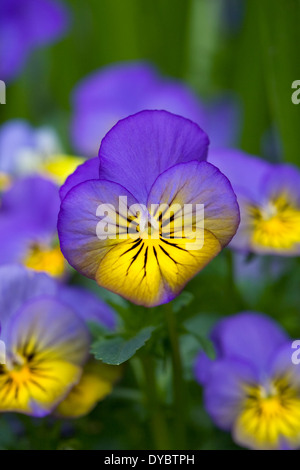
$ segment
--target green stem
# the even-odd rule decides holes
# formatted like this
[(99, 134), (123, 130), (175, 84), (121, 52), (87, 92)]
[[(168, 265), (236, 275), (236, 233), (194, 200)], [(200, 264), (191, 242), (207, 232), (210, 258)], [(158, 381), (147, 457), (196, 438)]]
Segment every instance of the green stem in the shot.
[(173, 381), (174, 419), (175, 417), (175, 436), (176, 448), (181, 449), (186, 449), (186, 393), (183, 375), (183, 370), (180, 349), (177, 325), (176, 324), (176, 318), (172, 308), (171, 304), (167, 304), (165, 311), (165, 315), (172, 351)]
[(170, 448), (169, 435), (163, 412), (158, 395), (155, 371), (155, 363), (152, 357), (147, 355), (141, 357), (143, 367), (145, 382), (145, 393), (147, 398), (149, 415), (150, 415), (150, 422), (154, 445), (156, 450), (169, 450)]
[(236, 311), (245, 309), (245, 303), (237, 286), (235, 278), (234, 269), (234, 256), (231, 250), (231, 249), (226, 248), (226, 252), (228, 271), (228, 287), (230, 294), (231, 299), (232, 297), (233, 303), (233, 308), (237, 310)]

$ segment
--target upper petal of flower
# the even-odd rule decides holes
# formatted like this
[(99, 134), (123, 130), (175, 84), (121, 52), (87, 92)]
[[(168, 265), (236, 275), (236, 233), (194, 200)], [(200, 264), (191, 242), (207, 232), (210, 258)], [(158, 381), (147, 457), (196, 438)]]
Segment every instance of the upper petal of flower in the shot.
[(99, 178), (99, 169), (100, 165), (98, 156), (94, 158), (90, 159), (78, 166), (76, 170), (68, 177), (65, 183), (61, 186), (60, 191), (60, 197), (62, 201), (68, 192), (74, 187), (79, 184), (86, 181), (90, 180), (94, 180)]
[(203, 127), (206, 122), (204, 108), (190, 89), (183, 83), (170, 79), (165, 79), (159, 75), (156, 69), (149, 64), (141, 62), (126, 62), (110, 65), (93, 73), (78, 84), (73, 93), (73, 99), (74, 113), (71, 126), (72, 140), (78, 152), (88, 156), (93, 156), (97, 153), (102, 139), (109, 130), (121, 119), (143, 110), (165, 110), (192, 120)]
[(270, 359), (278, 348), (287, 341), (287, 334), (270, 318), (261, 314), (250, 312), (245, 312), (220, 321), (215, 328), (212, 334), (212, 339), (217, 349), (219, 357), (230, 358), (237, 358), (247, 362), (253, 366), (258, 373), (263, 374), (268, 370)]
[(256, 157), (234, 149), (210, 149), (207, 160), (218, 168), (228, 178), (232, 185), (239, 199), (241, 193), (253, 202), (260, 202), (262, 193), (262, 181), (273, 166), (269, 163)]
[(65, 31), (68, 21), (68, 16), (67, 9), (54, 0), (1, 0), (0, 25), (0, 76), (6, 80), (12, 80), (24, 64), (29, 54), (35, 47), (40, 46), (52, 41), (61, 35)]
[(153, 183), (160, 174), (177, 163), (195, 160), (201, 161), (206, 159), (209, 141), (207, 136), (195, 123), (183, 118), (164, 111), (143, 111), (119, 122), (105, 137), (102, 142), (99, 153), (100, 161), (100, 177), (120, 184), (135, 196), (139, 203), (146, 204), (148, 194)]

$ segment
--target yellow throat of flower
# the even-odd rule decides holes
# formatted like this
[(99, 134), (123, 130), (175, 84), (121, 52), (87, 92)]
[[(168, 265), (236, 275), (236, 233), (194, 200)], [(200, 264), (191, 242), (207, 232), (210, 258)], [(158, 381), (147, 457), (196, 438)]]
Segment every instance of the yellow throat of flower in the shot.
[(278, 449), (283, 442), (289, 442), (293, 447), (300, 439), (300, 398), (296, 390), (289, 384), (288, 380), (280, 379), (272, 382), (269, 387), (255, 386), (248, 386), (244, 388), (247, 396), (243, 404), (235, 426), (235, 434), (237, 441), (243, 445), (249, 446), (256, 449)]
[(78, 166), (84, 163), (85, 159), (80, 157), (75, 156), (63, 155), (56, 155), (51, 157), (51, 159), (45, 161), (41, 166), (41, 172), (53, 179), (57, 184), (62, 185), (70, 174), (74, 172)]
[(250, 210), (253, 226), (252, 242), (256, 247), (269, 248), (276, 250), (291, 250), (295, 248), (297, 244), (300, 244), (300, 208), (297, 208), (292, 205), (284, 195), (270, 202), (263, 207), (251, 207)]
[(11, 183), (11, 179), (9, 175), (5, 173), (1, 172), (0, 173), (0, 193), (6, 191), (8, 189), (9, 189)]
[(26, 267), (33, 270), (41, 272), (45, 272), (50, 275), (56, 277), (60, 277), (64, 274), (66, 266), (65, 260), (58, 245), (54, 247), (50, 247), (38, 245), (33, 245), (29, 250), (23, 262)]

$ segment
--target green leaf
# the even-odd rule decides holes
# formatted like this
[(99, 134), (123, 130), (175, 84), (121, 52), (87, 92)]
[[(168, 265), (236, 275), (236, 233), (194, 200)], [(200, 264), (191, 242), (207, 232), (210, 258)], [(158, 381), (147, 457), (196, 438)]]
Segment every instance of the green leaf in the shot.
[(136, 352), (139, 349), (150, 339), (151, 335), (155, 328), (153, 327), (146, 327), (140, 331), (137, 335), (129, 339), (126, 339), (120, 336), (117, 336), (113, 338), (104, 338), (97, 341), (92, 345), (92, 349), (91, 351), (94, 355), (96, 359), (101, 361), (107, 364), (114, 365), (119, 365), (125, 362), (133, 356)]

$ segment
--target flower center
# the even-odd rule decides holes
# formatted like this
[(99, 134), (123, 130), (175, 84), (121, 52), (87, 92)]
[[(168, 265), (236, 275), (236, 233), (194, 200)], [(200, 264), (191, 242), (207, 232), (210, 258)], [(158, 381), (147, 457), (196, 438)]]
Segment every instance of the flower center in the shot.
[(295, 207), (284, 197), (280, 197), (273, 201), (269, 201), (264, 207), (251, 207), (250, 210), (253, 226), (253, 230), (252, 241), (256, 246), (267, 247), (274, 249), (283, 250), (293, 249), (296, 245), (300, 243), (300, 209)]
[(59, 246), (51, 247), (36, 244), (31, 246), (23, 262), (26, 267), (33, 270), (41, 272), (45, 272), (55, 277), (61, 277), (65, 270), (66, 263)]
[(246, 397), (243, 404), (235, 426), (235, 433), (239, 442), (243, 444), (252, 442), (254, 448), (277, 448), (282, 440), (289, 440), (293, 442), (300, 438), (299, 426), (300, 412), (300, 401), (297, 390), (291, 386), (287, 379), (281, 378), (275, 380), (266, 386), (245, 386)]

